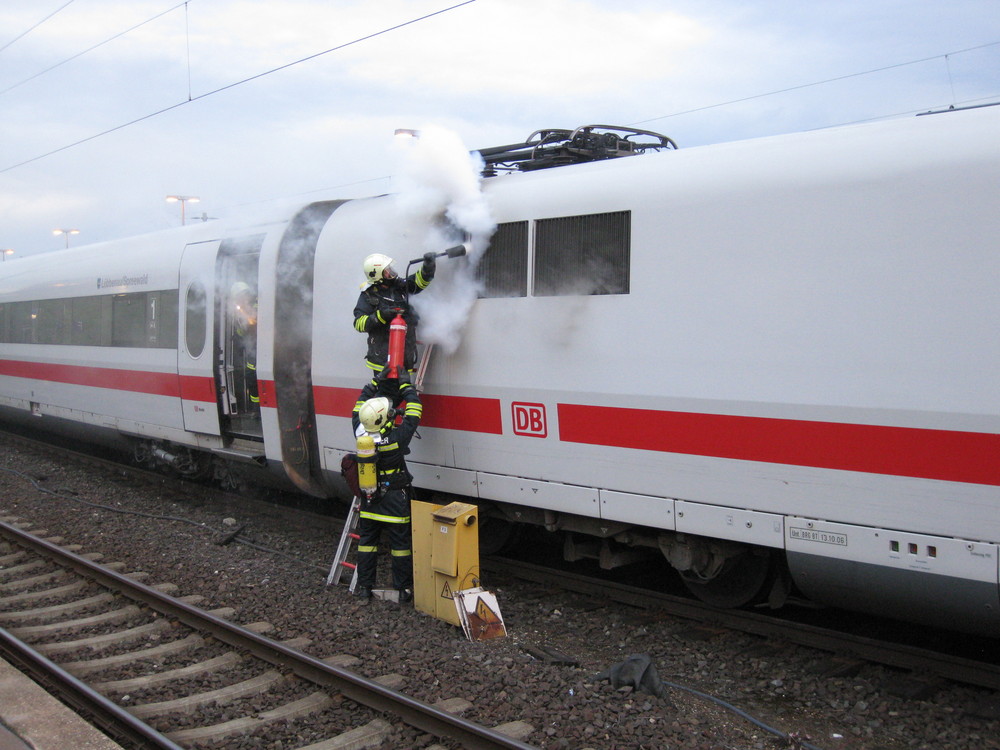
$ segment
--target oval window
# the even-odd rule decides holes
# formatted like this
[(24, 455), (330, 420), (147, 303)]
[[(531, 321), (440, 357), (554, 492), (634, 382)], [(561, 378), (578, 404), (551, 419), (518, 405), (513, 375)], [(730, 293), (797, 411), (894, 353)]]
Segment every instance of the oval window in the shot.
[(205, 287), (199, 282), (195, 280), (188, 288), (186, 297), (185, 330), (186, 344), (189, 355), (193, 358), (197, 358), (202, 354), (206, 340), (206, 333), (207, 311)]

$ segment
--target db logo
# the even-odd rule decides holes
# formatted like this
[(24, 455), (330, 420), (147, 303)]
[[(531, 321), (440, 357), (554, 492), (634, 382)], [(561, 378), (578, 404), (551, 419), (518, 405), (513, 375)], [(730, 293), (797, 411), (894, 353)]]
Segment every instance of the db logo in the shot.
[(544, 404), (522, 403), (514, 402), (512, 406), (512, 413), (514, 429), (514, 433), (518, 435), (537, 437), (543, 438), (547, 436), (547, 426), (545, 408)]

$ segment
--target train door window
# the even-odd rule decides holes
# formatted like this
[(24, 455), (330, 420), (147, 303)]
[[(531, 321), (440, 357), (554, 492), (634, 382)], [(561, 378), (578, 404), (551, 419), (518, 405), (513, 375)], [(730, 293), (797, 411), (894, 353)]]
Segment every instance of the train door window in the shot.
[(119, 347), (146, 347), (146, 295), (142, 293), (115, 294), (112, 298), (112, 346)]
[(491, 239), (488, 247), (481, 259), (477, 268), (477, 276), (483, 286), (480, 294), (480, 298), (525, 297), (527, 294), (528, 242), (528, 221), (501, 223)]
[(206, 289), (199, 281), (193, 281), (186, 291), (186, 310), (185, 343), (189, 356), (196, 359), (202, 355), (206, 341), (207, 305)]
[(534, 291), (535, 296), (551, 296), (629, 294), (630, 268), (630, 211), (537, 220), (535, 228)]

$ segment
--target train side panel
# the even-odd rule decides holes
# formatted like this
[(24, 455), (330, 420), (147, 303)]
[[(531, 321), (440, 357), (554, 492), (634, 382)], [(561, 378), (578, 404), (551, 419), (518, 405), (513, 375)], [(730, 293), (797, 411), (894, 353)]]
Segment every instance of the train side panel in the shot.
[[(994, 137), (1000, 113), (994, 108), (605, 162), (488, 180), (484, 188), (501, 227), (527, 221), (529, 272), (524, 296), (477, 301), (456, 353), (433, 355), (426, 382), (424, 426), (410, 458), (418, 485), (550, 513), (545, 522), (558, 529), (560, 514), (600, 518), (612, 534), (620, 523), (786, 550), (797, 582), (818, 598), (864, 609), (920, 608), (920, 583), (898, 585), (923, 573), (928, 590), (957, 592), (941, 617), (976, 610), (976, 628), (997, 628), (997, 543), (1000, 539), (1000, 385), (995, 377), (1000, 351), (989, 330), (1000, 309), (994, 288), (1000, 265), (994, 246), (1000, 219), (993, 207), (1000, 178), (1000, 150)], [(543, 224), (568, 217), (627, 213), (630, 222), (628, 293), (537, 295)], [(333, 472), (352, 443), (347, 415), (365, 378), (363, 337), (350, 329), (350, 303), (344, 303), (332, 329), (319, 330), (332, 352), (314, 366), (329, 398), (318, 419), (327, 468)], [(326, 300), (355, 300), (360, 258), (375, 249), (394, 225), (393, 203), (384, 198), (328, 226), (321, 255)], [(836, 534), (806, 533), (798, 518), (841, 528)], [(898, 601), (880, 592), (887, 586), (902, 592)]]

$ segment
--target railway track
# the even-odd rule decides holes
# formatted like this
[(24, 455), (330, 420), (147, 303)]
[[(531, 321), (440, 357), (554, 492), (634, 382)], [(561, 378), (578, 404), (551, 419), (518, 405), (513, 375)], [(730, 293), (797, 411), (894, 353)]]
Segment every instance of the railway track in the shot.
[[(267, 639), (265, 622), (242, 627), (227, 620), (233, 610), (202, 611), (190, 600), (170, 596), (170, 585), (146, 586), (140, 573), (122, 574), (115, 564), (103, 565), (15, 526), (10, 518), (0, 521), (0, 635), (6, 655), (95, 721), (113, 738), (130, 746), (173, 748), (226, 746), (273, 723), (310, 717), (310, 726), (330, 727), (328, 738), (301, 746), (310, 750), (379, 747), (400, 723), (468, 748), (532, 750), (516, 737), (531, 729), (515, 722), (500, 728), (482, 727), (458, 715), (470, 705), (456, 697), (429, 705), (394, 690), (398, 675), (369, 680), (350, 671), (351, 657), (313, 658), (300, 650), (306, 643)], [(228, 670), (245, 677), (204, 692), (190, 692), (194, 676), (219, 675)], [(128, 664), (143, 668), (143, 674), (118, 680), (106, 677)], [(265, 710), (254, 700), (281, 686), (280, 695)], [(148, 700), (135, 700), (144, 693), (162, 696)]]
[(749, 610), (720, 610), (694, 600), (549, 567), (510, 559), (491, 558), (483, 562), (484, 571), (507, 574), (563, 590), (652, 610), (659, 616), (679, 617), (707, 626), (754, 634), (775, 642), (794, 643), (834, 655), (842, 661), (834, 668), (845, 670), (851, 667), (844, 660), (857, 660), (907, 671), (923, 684), (936, 677), (959, 683), (1000, 690), (1000, 666), (936, 651), (795, 622)]

